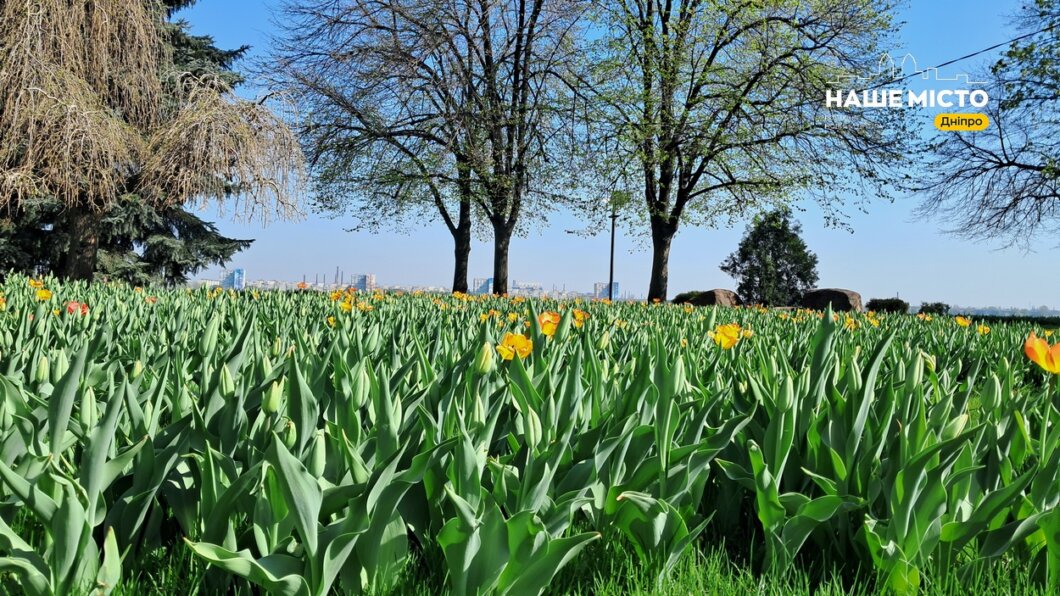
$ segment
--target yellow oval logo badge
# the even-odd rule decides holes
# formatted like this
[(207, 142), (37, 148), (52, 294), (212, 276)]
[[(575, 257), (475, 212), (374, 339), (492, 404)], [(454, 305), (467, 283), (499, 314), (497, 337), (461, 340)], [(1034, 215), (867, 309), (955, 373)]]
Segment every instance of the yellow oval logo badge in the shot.
[(986, 129), (990, 124), (988, 116), (984, 114), (974, 113), (965, 114), (959, 113), (953, 114), (940, 114), (935, 117), (934, 123), (936, 128), (943, 131), (981, 131)]

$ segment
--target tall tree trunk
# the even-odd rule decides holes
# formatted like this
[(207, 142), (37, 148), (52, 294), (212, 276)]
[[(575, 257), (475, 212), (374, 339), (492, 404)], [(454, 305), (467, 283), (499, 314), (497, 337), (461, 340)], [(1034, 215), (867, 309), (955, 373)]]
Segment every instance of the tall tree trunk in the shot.
[(504, 224), (494, 224), (494, 255), (493, 294), (498, 295), (504, 295), (508, 293), (508, 267), (509, 251), (512, 232), (511, 228)]
[(471, 232), (471, 211), (472, 207), (469, 196), (461, 199), (459, 211), (459, 220), (454, 239), (454, 254), (455, 260), (453, 286), (453, 292), (468, 293), (468, 271), (472, 237)]
[(96, 264), (99, 239), (99, 217), (88, 208), (72, 208), (66, 213), (67, 231), (69, 242), (66, 253), (63, 257), (59, 273), (61, 277), (67, 280), (75, 280), (92, 281)]
[(660, 217), (652, 215), (651, 220), (653, 251), (652, 268), (647, 301), (652, 302), (656, 300), (666, 301), (667, 297), (668, 275), (668, 262), (672, 241), (677, 229), (676, 225), (669, 222)]

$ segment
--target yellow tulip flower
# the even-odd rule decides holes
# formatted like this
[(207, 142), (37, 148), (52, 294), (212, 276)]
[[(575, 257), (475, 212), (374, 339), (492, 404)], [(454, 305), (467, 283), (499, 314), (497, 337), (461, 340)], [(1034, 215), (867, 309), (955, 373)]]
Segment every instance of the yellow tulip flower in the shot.
[(504, 360), (512, 360), (514, 356), (518, 355), (520, 359), (527, 357), (532, 352), (533, 344), (532, 340), (520, 334), (507, 333), (500, 344), (496, 348), (497, 351)]
[(712, 333), (708, 334), (714, 341), (719, 346), (724, 350), (728, 350), (735, 346), (741, 339), (742, 330), (739, 324), (733, 323), (718, 326)]
[(561, 320), (559, 313), (552, 311), (548, 311), (540, 314), (538, 319), (542, 329), (542, 333), (547, 336), (552, 336), (554, 335)]
[(573, 318), (574, 324), (576, 328), (581, 328), (584, 324), (585, 321), (589, 318), (589, 314), (587, 312), (577, 309), (573, 309)]

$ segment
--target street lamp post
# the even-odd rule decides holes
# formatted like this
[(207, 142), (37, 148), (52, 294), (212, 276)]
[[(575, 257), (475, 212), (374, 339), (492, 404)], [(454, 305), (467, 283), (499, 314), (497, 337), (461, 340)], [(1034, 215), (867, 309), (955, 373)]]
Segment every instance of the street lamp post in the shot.
[[(613, 194), (606, 202), (610, 209), (609, 217), (611, 221), (611, 228), (609, 266), (608, 300), (613, 302), (615, 298), (614, 293), (615, 253), (617, 219), (619, 218), (618, 208), (619, 206)], [(565, 233), (572, 234), (579, 234), (579, 230), (567, 229)]]
[(617, 209), (613, 201), (611, 201), (611, 215), (610, 213), (611, 223), (610, 258), (608, 291), (609, 301), (613, 302), (615, 298), (614, 293), (615, 253), (616, 225), (618, 216)]

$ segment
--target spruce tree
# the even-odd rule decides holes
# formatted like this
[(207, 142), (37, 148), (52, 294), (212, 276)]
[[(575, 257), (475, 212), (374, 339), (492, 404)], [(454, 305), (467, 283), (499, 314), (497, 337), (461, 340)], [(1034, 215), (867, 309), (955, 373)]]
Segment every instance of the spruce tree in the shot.
[(773, 306), (789, 306), (798, 304), (803, 294), (814, 286), (819, 278), (816, 271), (817, 259), (800, 236), (801, 226), (797, 221), (793, 221), (791, 211), (785, 207), (756, 217), (749, 227), (736, 252), (732, 253), (721, 265), (720, 269), (739, 281), (738, 292), (744, 302)]

